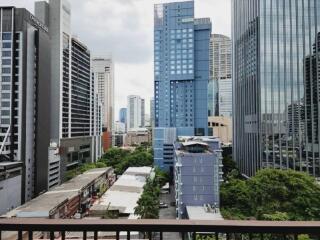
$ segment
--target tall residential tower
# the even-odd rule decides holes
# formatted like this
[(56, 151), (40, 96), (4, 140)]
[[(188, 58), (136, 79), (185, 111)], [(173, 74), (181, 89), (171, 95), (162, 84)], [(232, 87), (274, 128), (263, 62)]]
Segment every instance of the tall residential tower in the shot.
[(112, 58), (108, 57), (94, 57), (92, 60), (92, 73), (94, 77), (98, 84), (98, 90), (99, 96), (102, 102), (103, 108), (103, 126), (105, 130), (112, 133), (114, 129), (114, 64)]
[(232, 48), (232, 43), (230, 38), (226, 36), (218, 34), (212, 34), (210, 42), (210, 77), (208, 93), (208, 105), (208, 112), (209, 116), (220, 116), (231, 117), (232, 113), (232, 80), (231, 76), (232, 68), (232, 58), (231, 54)]
[(145, 100), (140, 97), (140, 96), (135, 95), (131, 95), (127, 97), (127, 131), (139, 128), (143, 128), (145, 125)]

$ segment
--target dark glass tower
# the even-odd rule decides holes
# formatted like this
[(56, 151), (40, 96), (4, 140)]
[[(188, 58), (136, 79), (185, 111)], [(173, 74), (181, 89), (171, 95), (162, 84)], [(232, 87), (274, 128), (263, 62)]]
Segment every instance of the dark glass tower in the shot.
[(319, 115), (318, 108), (320, 103), (319, 94), (318, 56), (319, 52), (317, 37), (320, 30), (320, 1), (313, 0), (233, 0), (232, 4), (233, 16), (233, 47), (234, 57), (233, 61), (234, 121), (234, 156), (242, 172), (250, 176), (255, 174), (258, 169), (268, 167), (283, 169), (291, 168), (300, 171), (307, 172), (315, 176), (320, 176), (319, 147)]

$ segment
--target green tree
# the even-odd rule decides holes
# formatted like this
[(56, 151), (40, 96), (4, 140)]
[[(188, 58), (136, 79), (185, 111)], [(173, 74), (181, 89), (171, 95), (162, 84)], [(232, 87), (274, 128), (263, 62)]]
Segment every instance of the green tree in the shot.
[(287, 213), (289, 220), (315, 220), (320, 219), (320, 200), (318, 196), (320, 195), (320, 186), (313, 177), (309, 176), (308, 174), (291, 170), (285, 170), (265, 169), (258, 172), (256, 176), (250, 179), (247, 183), (251, 193), (251, 197), (252, 211), (254, 212), (257, 219), (263, 219), (263, 214), (274, 214), (278, 212)]
[(155, 173), (156, 181), (158, 182), (160, 187), (164, 186), (169, 180), (169, 174), (166, 172), (161, 170), (160, 168), (156, 167), (155, 169)]
[(262, 219), (268, 221), (288, 221), (289, 219), (288, 214), (286, 213), (280, 212), (276, 212), (272, 214), (264, 214), (262, 215)]
[(159, 216), (159, 201), (160, 189), (158, 184), (155, 180), (147, 179), (147, 181), (144, 187), (144, 190), (140, 198), (137, 203), (137, 205), (135, 209), (135, 214), (140, 216), (143, 219), (157, 219)]
[(251, 210), (251, 206), (249, 201), (250, 197), (250, 192), (248, 187), (245, 181), (238, 179), (234, 178), (230, 178), (229, 181), (222, 184), (220, 189), (221, 201), (221, 205), (223, 206), (222, 211), (223, 214), (226, 219), (244, 219), (250, 216)]
[(320, 220), (320, 197), (320, 186), (314, 178), (305, 173), (288, 170), (264, 169), (258, 172), (254, 177), (246, 181), (231, 177), (228, 181), (221, 186), (221, 199), (222, 213), (226, 218), (233, 219), (254, 218), (260, 220)]
[(223, 169), (223, 176), (224, 180), (227, 180), (228, 175), (233, 171), (236, 170), (237, 173), (239, 174), (238, 168), (237, 168), (235, 160), (234, 162), (231, 156), (227, 156), (225, 157), (224, 157), (222, 162), (223, 166), (222, 171)]

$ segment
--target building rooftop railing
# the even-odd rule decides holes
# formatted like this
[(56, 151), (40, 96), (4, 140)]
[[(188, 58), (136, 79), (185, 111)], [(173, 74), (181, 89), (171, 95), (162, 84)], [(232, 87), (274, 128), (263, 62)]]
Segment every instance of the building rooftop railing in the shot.
[(235, 239), (287, 239), (297, 240), (300, 234), (308, 234), (311, 239), (319, 239), (320, 235), (320, 222), (288, 222), (248, 221), (208, 221), (186, 220), (169, 220), (165, 219), (159, 220), (127, 220), (119, 219), (115, 220), (91, 219), (81, 219), (77, 220), (65, 219), (42, 219), (13, 218), (9, 219), (0, 219), (0, 240), (5, 239), (5, 234), (9, 232), (17, 232), (17, 239), (33, 239), (34, 233), (38, 232), (48, 233), (48, 239), (67, 239), (66, 233), (75, 232), (82, 233), (78, 239), (100, 239), (101, 232), (109, 232), (114, 234), (112, 239), (120, 239), (120, 234), (126, 233), (126, 238), (130, 240), (131, 232), (137, 232), (146, 233), (147, 239), (166, 239), (164, 233), (173, 232), (180, 233), (181, 239), (196, 239), (199, 234), (212, 235), (214, 240), (219, 240), (224, 239), (228, 240)]

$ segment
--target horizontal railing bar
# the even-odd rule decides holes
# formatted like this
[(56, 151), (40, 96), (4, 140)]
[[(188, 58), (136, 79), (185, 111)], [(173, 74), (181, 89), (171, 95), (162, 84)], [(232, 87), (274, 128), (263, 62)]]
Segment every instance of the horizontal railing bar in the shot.
[(246, 221), (208, 221), (186, 220), (165, 220), (161, 219), (157, 220), (126, 220), (122, 219), (110, 220), (60, 219), (48, 219), (26, 218), (13, 218), (11, 219), (0, 219), (0, 231), (36, 231), (51, 232), (72, 231), (88, 231), (111, 231), (109, 232), (118, 231), (164, 232), (186, 232), (186, 230), (192, 232), (208, 232), (231, 233), (271, 233), (294, 234), (320, 234), (320, 222), (316, 221), (304, 222), (293, 222)]

